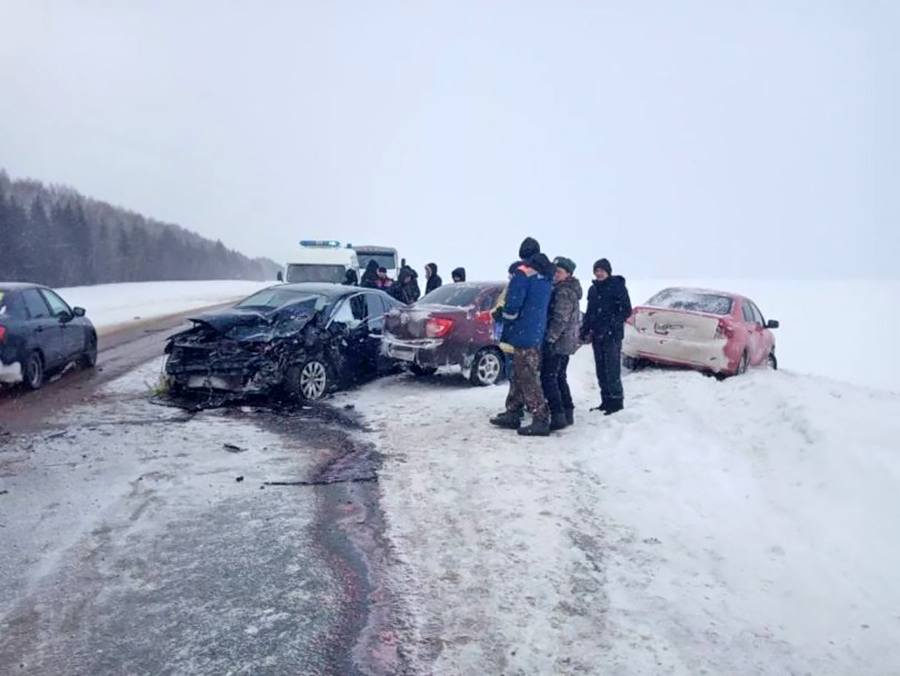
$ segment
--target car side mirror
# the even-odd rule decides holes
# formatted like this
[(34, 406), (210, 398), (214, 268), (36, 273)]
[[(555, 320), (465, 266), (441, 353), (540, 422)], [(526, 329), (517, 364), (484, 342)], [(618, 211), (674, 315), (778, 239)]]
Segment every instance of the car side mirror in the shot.
[(780, 325), (779, 321), (775, 320), (769, 320), (766, 325), (767, 330), (768, 329), (778, 329)]
[(283, 272), (279, 271), (277, 274), (276, 279), (278, 282), (282, 282), (284, 281), (284, 277)]
[(86, 315), (86, 310), (83, 308), (79, 307), (75, 307), (74, 309), (73, 307), (73, 313), (74, 317), (78, 318), (83, 317)]

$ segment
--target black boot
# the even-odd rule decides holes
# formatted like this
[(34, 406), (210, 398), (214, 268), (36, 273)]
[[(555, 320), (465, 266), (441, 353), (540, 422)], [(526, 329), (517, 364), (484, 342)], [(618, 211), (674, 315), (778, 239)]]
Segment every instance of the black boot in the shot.
[(606, 398), (601, 396), (601, 404), (589, 410), (594, 411), (599, 411), (603, 412), (607, 411), (609, 406), (609, 402)]
[(568, 426), (566, 415), (564, 412), (552, 414), (550, 425), (550, 430), (554, 431), (563, 429)]
[(624, 409), (624, 403), (622, 398), (618, 398), (609, 400), (604, 411), (604, 415), (611, 415), (616, 413)]
[(502, 428), (515, 430), (520, 428), (523, 416), (522, 411), (505, 411), (490, 419), (491, 424)]
[(570, 426), (574, 425), (574, 409), (566, 409), (565, 414), (567, 425)]
[(550, 422), (547, 420), (542, 420), (534, 418), (530, 426), (524, 427), (520, 427), (518, 430), (518, 434), (524, 436), (549, 436), (551, 429)]

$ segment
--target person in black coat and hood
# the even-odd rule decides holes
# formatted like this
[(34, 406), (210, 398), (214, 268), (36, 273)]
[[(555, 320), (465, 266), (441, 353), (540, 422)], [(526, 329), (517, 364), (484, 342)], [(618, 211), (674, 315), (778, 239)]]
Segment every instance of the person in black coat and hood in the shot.
[(370, 259), (365, 271), (360, 281), (359, 286), (366, 288), (378, 288), (378, 264), (374, 259)]
[(464, 267), (458, 267), (452, 271), (451, 275), (454, 283), (459, 283), (466, 282), (466, 271)]
[(624, 409), (624, 396), (621, 378), (621, 349), (624, 336), (624, 323), (631, 316), (632, 308), (624, 277), (613, 276), (610, 262), (604, 258), (597, 261), (594, 266), (595, 279), (588, 293), (588, 305), (581, 329), (582, 341), (592, 343), (595, 359), (596, 372), (601, 392), (601, 403), (597, 410), (602, 410), (607, 416)]
[(418, 276), (414, 269), (408, 266), (403, 266), (399, 274), (397, 282), (392, 285), (389, 292), (398, 300), (405, 304), (411, 304), (418, 300), (421, 295), (420, 287), (417, 280)]
[(427, 294), (436, 289), (441, 287), (443, 283), (441, 278), (438, 274), (438, 269), (436, 263), (430, 263), (426, 265), (426, 275), (427, 281), (425, 294)]

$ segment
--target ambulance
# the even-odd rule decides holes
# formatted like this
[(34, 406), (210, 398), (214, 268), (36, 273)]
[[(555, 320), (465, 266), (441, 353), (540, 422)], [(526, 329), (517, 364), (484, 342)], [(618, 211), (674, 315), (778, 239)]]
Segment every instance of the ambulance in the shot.
[(322, 283), (343, 283), (348, 270), (353, 269), (359, 274), (359, 261), (356, 252), (351, 245), (342, 246), (340, 242), (333, 240), (301, 240), (299, 252), (286, 265), (284, 279), (285, 283), (311, 282)]

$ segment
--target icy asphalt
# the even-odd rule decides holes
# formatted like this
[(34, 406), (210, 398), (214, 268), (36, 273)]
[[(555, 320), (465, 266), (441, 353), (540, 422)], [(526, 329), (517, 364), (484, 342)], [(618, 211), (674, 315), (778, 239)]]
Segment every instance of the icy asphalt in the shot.
[(67, 411), (0, 438), (0, 674), (66, 675), (143, 674), (320, 674), (404, 673), (406, 667), (393, 638), (402, 618), (398, 603), (379, 583), (379, 568), (387, 565), (374, 482), (378, 459), (351, 413), (325, 408), (275, 411), (248, 407), (216, 409), (195, 414), (150, 403), (162, 362), (156, 360), (101, 387)]

